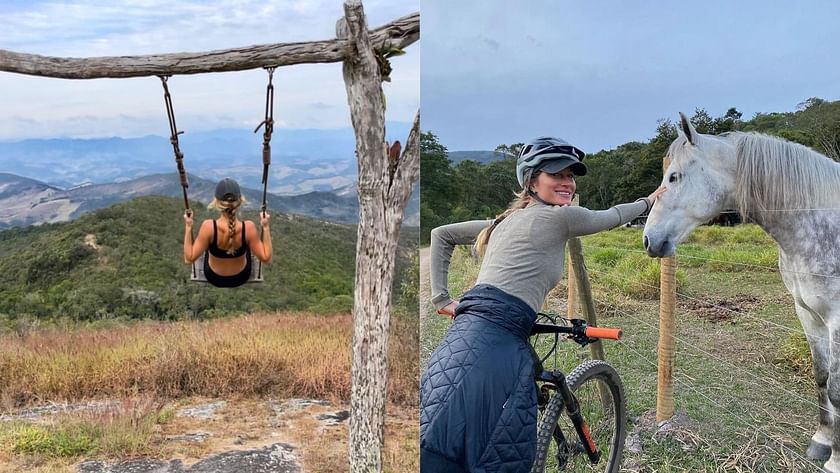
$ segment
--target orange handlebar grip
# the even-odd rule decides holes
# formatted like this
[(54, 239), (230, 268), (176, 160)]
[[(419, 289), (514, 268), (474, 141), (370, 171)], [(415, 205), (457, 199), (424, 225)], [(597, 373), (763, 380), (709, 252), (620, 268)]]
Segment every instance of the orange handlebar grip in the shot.
[(619, 340), (622, 335), (622, 330), (614, 328), (592, 327), (587, 327), (585, 333), (587, 337), (593, 338), (606, 339)]

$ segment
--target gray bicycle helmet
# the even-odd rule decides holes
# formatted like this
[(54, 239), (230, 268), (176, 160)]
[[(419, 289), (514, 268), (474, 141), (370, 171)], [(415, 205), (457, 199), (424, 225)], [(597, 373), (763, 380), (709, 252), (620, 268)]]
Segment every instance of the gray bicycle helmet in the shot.
[(539, 137), (522, 146), (517, 160), (516, 173), (519, 185), (524, 188), (526, 175), (537, 170), (552, 173), (556, 173), (570, 166), (575, 175), (582, 176), (586, 174), (587, 170), (586, 166), (581, 161), (585, 158), (585, 153), (562, 139), (550, 137)]

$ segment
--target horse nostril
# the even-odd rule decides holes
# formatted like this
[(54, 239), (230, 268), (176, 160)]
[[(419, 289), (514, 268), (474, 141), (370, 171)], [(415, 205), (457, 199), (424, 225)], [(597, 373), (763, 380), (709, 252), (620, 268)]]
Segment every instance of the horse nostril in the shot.
[(645, 249), (648, 249), (649, 245), (649, 240), (647, 236), (644, 236), (643, 240), (643, 244)]

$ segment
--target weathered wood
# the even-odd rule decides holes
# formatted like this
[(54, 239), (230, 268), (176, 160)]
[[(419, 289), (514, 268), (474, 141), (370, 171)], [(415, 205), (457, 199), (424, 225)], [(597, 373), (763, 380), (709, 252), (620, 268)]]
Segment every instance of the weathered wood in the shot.
[(402, 156), (389, 170), (388, 148), (385, 139), (383, 91), (381, 87), (382, 77), (368, 37), (363, 7), (359, 0), (347, 0), (344, 5), (345, 17), (336, 25), (339, 38), (349, 37), (352, 51), (344, 62), (343, 72), (355, 135), (359, 177), (358, 190), (360, 209), (357, 239), (356, 276), (354, 288), (351, 407), (349, 444), (350, 468), (352, 472), (381, 472), (388, 366), (387, 359), (389, 336), (391, 288), (399, 232), (404, 210), (419, 173), (419, 111), (416, 117)]
[[(74, 58), (45, 56), (0, 50), (0, 71), (47, 77), (70, 79), (121, 78), (163, 75), (177, 75), (246, 70), (270, 66), (284, 66), (307, 63), (324, 63), (341, 62), (355, 54), (356, 46), (346, 39), (334, 39), (323, 41), (269, 44), (203, 52), (109, 57)], [(403, 48), (419, 40), (419, 13), (412, 13), (370, 32), (368, 47), (378, 51), (387, 51), (392, 48)]]
[[(660, 259), (660, 300), (659, 323), (657, 395), (656, 420), (661, 421), (669, 419), (673, 416), (674, 411), (673, 386), (673, 369), (675, 354), (675, 341), (674, 337), (675, 327), (676, 285), (676, 255)], [(667, 157), (663, 163), (663, 170), (667, 169), (670, 163)]]
[[(587, 271), (585, 267), (582, 246), (580, 239), (575, 237), (569, 239), (567, 243), (570, 255), (570, 260), (573, 270), (577, 294), (578, 294), (577, 300), (583, 312), (588, 325), (593, 326), (597, 326), (597, 319), (594, 301)], [(602, 342), (599, 340), (589, 344), (592, 359), (605, 360), (605, 354)], [(610, 401), (612, 397), (607, 386), (602, 383), (598, 383), (598, 388), (601, 401), (605, 410), (611, 408)]]
[(676, 283), (675, 279), (676, 267), (675, 256), (660, 259), (660, 319), (658, 349), (657, 404), (656, 417), (657, 422), (669, 419), (673, 416), (674, 411), (673, 384), (673, 372), (675, 349), (674, 333), (675, 329)]
[[(576, 317), (579, 313), (579, 306), (577, 297), (576, 282), (571, 256), (567, 263), (567, 318), (571, 319)], [(579, 195), (575, 194), (570, 206), (579, 206)]]
[[(593, 326), (597, 326), (597, 319), (591, 286), (585, 266), (581, 241), (577, 236), (569, 239), (567, 243), (569, 250), (580, 306), (589, 325)], [(603, 345), (600, 340), (589, 344), (592, 357), (594, 359), (605, 360)]]
[(578, 314), (577, 307), (577, 294), (574, 269), (570, 256), (570, 258), (567, 264), (567, 318), (572, 319)]

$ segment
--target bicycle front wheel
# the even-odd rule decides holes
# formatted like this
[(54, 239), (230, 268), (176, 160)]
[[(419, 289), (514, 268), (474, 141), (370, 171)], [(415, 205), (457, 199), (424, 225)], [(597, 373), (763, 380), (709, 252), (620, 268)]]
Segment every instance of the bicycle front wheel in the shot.
[(626, 432), (626, 406), (622, 384), (618, 373), (606, 362), (599, 360), (590, 360), (576, 367), (566, 378), (567, 384), (578, 400), (581, 414), (588, 426), (593, 440), (596, 444), (600, 453), (600, 461), (594, 464), (589, 459), (569, 417), (563, 416), (564, 404), (561, 394), (555, 392), (550, 398), (538, 422), (537, 446), (536, 459), (531, 471), (537, 473), (560, 471), (569, 472), (617, 472), (621, 461)]

